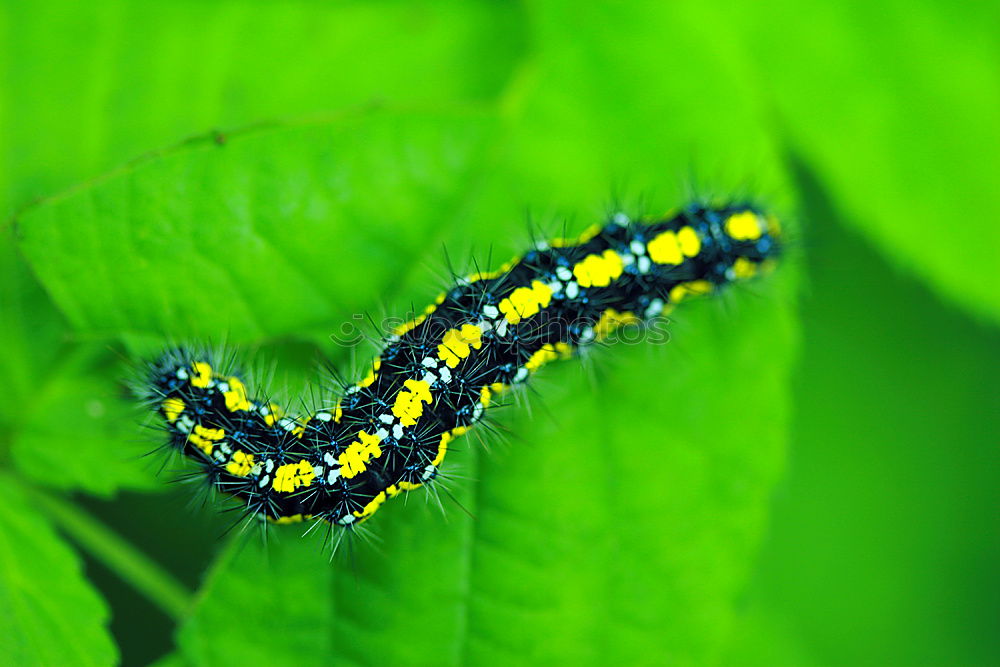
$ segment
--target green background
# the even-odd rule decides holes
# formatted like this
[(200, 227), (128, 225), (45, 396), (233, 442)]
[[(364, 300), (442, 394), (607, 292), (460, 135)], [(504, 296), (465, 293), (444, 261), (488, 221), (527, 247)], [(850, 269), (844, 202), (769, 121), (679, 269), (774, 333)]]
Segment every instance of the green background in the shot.
[[(1000, 309), (1000, 169), (1000, 8), (993, 2), (487, 2), (6, 2), (0, 3), (0, 379), (0, 655), (11, 665), (75, 665), (584, 664), (801, 665), (1000, 665), (997, 391)], [(577, 232), (617, 205), (654, 214), (695, 197), (754, 197), (786, 219), (792, 247), (779, 272), (765, 280), (675, 312), (669, 345), (619, 345), (539, 373), (532, 391), (495, 416), (498, 435), (468, 436), (450, 457), (449, 490), (474, 518), (443, 495), (444, 517), (428, 493), (387, 505), (370, 524), (376, 540), (356, 542), (330, 562), (319, 535), (301, 540), (295, 527), (226, 532), (234, 520), (175, 479), (183, 463), (142, 456), (156, 445), (124, 385), (134, 361), (173, 340), (236, 344), (281, 394), (299, 397), (324, 357), (355, 378), (372, 351), (336, 345), (330, 336), (361, 313), (396, 317), (437, 294), (447, 265), (498, 264), (527, 244), (530, 230)]]

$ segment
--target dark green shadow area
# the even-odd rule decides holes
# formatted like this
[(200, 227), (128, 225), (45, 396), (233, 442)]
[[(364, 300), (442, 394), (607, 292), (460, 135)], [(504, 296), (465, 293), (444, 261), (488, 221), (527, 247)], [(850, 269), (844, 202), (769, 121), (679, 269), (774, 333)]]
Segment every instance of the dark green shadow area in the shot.
[[(837, 666), (1000, 665), (1000, 634), (995, 631), (1000, 612), (1000, 527), (995, 519), (1000, 500), (1000, 458), (996, 428), (1000, 407), (995, 381), (1000, 368), (1000, 332), (980, 326), (909, 277), (900, 275), (844, 225), (805, 166), (798, 165), (797, 174), (809, 219), (808, 268), (810, 283), (802, 308), (804, 326), (802, 364), (795, 383), (796, 409), (787, 481), (776, 497), (771, 532), (747, 601), (748, 608), (771, 615), (775, 625), (797, 639), (802, 664)], [(742, 663), (774, 664), (765, 641), (757, 636), (753, 659), (743, 656)], [(961, 221), (942, 221), (942, 233)]]

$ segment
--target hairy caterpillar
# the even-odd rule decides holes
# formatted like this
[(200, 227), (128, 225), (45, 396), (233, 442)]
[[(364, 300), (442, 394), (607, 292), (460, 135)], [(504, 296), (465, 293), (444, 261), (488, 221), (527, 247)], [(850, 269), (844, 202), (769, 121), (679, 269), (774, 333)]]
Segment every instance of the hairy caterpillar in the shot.
[(164, 419), (173, 447), (197, 461), (215, 488), (244, 502), (248, 512), (281, 523), (313, 519), (349, 528), (371, 517), (386, 500), (434, 481), (451, 442), (478, 422), (499, 393), (528, 379), (539, 367), (607, 337), (616, 327), (659, 317), (690, 296), (708, 294), (732, 282), (748, 279), (769, 268), (781, 250), (778, 220), (746, 203), (713, 207), (695, 205), (656, 221), (635, 221), (620, 212), (576, 238), (541, 243), (497, 271), (461, 278), (421, 315), (397, 328), (386, 342), (369, 375), (346, 391), (332, 409), (320, 409), (305, 417), (286, 415), (279, 406), (255, 398), (238, 376), (222, 373), (208, 356), (173, 349), (151, 366), (144, 392)]

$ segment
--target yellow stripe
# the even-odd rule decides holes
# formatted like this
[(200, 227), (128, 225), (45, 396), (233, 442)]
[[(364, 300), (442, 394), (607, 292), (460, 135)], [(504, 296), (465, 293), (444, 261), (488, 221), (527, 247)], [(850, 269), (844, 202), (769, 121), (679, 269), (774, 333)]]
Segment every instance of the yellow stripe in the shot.
[(520, 287), (514, 290), (510, 295), (499, 303), (498, 308), (504, 315), (509, 324), (518, 324), (522, 319), (531, 317), (550, 304), (553, 291), (545, 284), (535, 279), (529, 287)]
[(612, 280), (617, 279), (622, 273), (624, 265), (621, 256), (609, 249), (598, 255), (589, 255), (583, 260), (574, 266), (573, 273), (577, 281), (581, 287), (600, 286), (608, 286)]
[(352, 442), (348, 447), (338, 458), (341, 475), (346, 478), (352, 478), (365, 471), (367, 462), (382, 455), (382, 451), (379, 446), (381, 439), (376, 435), (371, 435), (364, 431), (358, 433), (359, 440)]

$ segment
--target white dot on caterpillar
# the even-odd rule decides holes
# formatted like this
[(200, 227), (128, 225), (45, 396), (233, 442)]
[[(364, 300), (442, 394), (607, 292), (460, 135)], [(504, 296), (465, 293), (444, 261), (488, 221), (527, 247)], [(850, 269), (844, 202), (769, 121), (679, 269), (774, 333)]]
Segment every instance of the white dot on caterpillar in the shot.
[(573, 281), (568, 283), (565, 289), (566, 296), (570, 299), (574, 299), (578, 297), (580, 289), (579, 284), (575, 281)]
[(394, 424), (395, 418), (392, 414), (386, 413), (379, 416), (379, 420), (384, 423), (389, 425)]
[(381, 428), (376, 431), (375, 435), (380, 439), (378, 440), (384, 440), (388, 437), (389, 433), (385, 428)]
[(265, 475), (259, 480), (258, 485), (259, 488), (263, 488), (267, 486), (270, 482), (270, 475)]
[(638, 256), (642, 256), (646, 254), (646, 249), (645, 245), (641, 242), (637, 240), (634, 240), (630, 243), (629, 248), (634, 255)]
[(331, 466), (335, 465), (337, 462), (336, 458), (330, 452), (326, 452), (323, 457), (324, 462)]
[(298, 425), (296, 421), (290, 418), (283, 418), (279, 421), (279, 425), (286, 431), (291, 431), (298, 427)]
[(264, 464), (264, 467), (267, 473), (273, 472), (275, 464), (273, 459), (267, 459)]
[(622, 253), (621, 258), (623, 266), (629, 266), (635, 262), (635, 255), (628, 253)]
[(622, 212), (616, 212), (612, 217), (612, 222), (620, 226), (626, 226), (630, 223), (630, 219), (628, 215)]
[(661, 314), (665, 307), (665, 302), (659, 298), (655, 298), (649, 304), (644, 312), (644, 316), (646, 319), (655, 317)]
[(508, 329), (508, 323), (505, 318), (500, 320), (496, 328), (496, 336), (502, 337), (506, 336)]
[(438, 376), (430, 372), (426, 372), (422, 377), (421, 380), (429, 385), (433, 385), (438, 379)]
[(326, 481), (328, 485), (333, 485), (336, 481), (341, 475), (339, 467), (331, 470), (327, 476)]
[(556, 267), (556, 275), (560, 280), (565, 282), (569, 281), (573, 278), (573, 274), (568, 268), (563, 266)]
[(528, 369), (521, 367), (523, 368), (519, 368), (515, 375), (514, 374), (513, 382), (517, 383), (522, 382), (527, 379), (529, 373)]
[(183, 433), (190, 433), (194, 427), (195, 423), (193, 419), (189, 416), (185, 414), (176, 422), (176, 426), (179, 431)]
[(332, 420), (332, 414), (325, 412), (320, 412), (315, 414), (314, 418), (319, 421), (328, 422)]
[(651, 267), (651, 262), (650, 258), (646, 256), (638, 257), (637, 265), (639, 272), (643, 274), (648, 273)]
[(346, 525), (350, 524), (354, 522), (356, 518), (352, 514), (348, 514), (339, 518), (336, 522), (341, 525)]
[(587, 344), (591, 342), (595, 339), (595, 333), (593, 327), (587, 327), (580, 333), (579, 340), (580, 344)]
[(443, 382), (448, 383), (452, 380), (452, 374), (450, 369), (445, 365), (440, 368), (439, 371), (441, 378)]
[(437, 466), (430, 464), (425, 467), (424, 471), (421, 476), (421, 481), (427, 481), (435, 476), (437, 471)]
[(426, 367), (432, 369), (436, 369), (438, 364), (438, 360), (434, 358), (430, 357), (426, 357), (421, 360), (421, 364)]
[(182, 380), (186, 380), (190, 377), (188, 372), (186, 368), (182, 367), (177, 370), (175, 374), (177, 378)]
[(496, 319), (499, 315), (499, 311), (497, 307), (493, 305), (485, 305), (482, 310), (484, 316), (490, 319)]
[(402, 425), (397, 423), (393, 427), (392, 434), (394, 438), (398, 439), (402, 438), (403, 434), (403, 429)]

